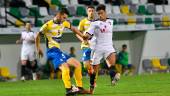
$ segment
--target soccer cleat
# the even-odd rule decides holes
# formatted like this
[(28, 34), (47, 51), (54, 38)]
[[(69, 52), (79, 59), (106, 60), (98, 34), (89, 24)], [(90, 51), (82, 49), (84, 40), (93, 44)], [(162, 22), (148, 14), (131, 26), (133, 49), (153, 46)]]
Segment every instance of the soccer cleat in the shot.
[(37, 80), (37, 76), (36, 73), (32, 73), (33, 79), (33, 80)]
[(26, 80), (24, 76), (22, 76), (21, 79), (21, 81), (25, 81)]
[(90, 91), (91, 90), (87, 90), (81, 87), (78, 87), (79, 91), (78, 90), (78, 94), (91, 94)]
[(90, 94), (94, 94), (94, 87), (96, 86), (92, 85), (90, 87)]
[(68, 88), (70, 89), (66, 89), (66, 96), (75, 96), (78, 92), (80, 90), (76, 90), (73, 88)]
[(120, 75), (121, 77), (120, 73), (116, 73), (116, 74), (112, 81), (111, 82), (112, 85), (116, 85), (116, 84), (120, 79)]

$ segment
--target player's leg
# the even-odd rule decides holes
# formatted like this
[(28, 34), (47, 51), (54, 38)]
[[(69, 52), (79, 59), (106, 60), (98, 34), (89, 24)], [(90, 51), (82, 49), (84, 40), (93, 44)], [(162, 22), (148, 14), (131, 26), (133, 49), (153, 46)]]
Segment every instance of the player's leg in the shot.
[(82, 75), (82, 68), (80, 62), (74, 58), (69, 58), (67, 61), (67, 62), (70, 66), (74, 66), (75, 67), (74, 76), (78, 89), (79, 87), (79, 92), (77, 93), (84, 94), (90, 94), (90, 91), (86, 90), (83, 88)]
[(25, 77), (27, 74), (26, 66), (28, 58), (27, 54), (25, 52), (21, 51), (21, 80), (24, 81), (26, 80), (26, 77)]
[(31, 67), (33, 80), (36, 80), (37, 79), (36, 68), (36, 62), (37, 64), (36, 59), (35, 52), (33, 51), (31, 52), (29, 52), (29, 60), (31, 64)]
[(108, 65), (109, 69), (109, 73), (111, 80), (112, 84), (114, 85), (120, 78), (120, 73), (117, 73), (115, 68), (116, 56), (114, 52), (111, 53), (107, 56), (106, 61)]
[(92, 50), (91, 55), (91, 57), (92, 63), (91, 63), (93, 67), (91, 68), (93, 68), (93, 72), (90, 77), (90, 89), (92, 95), (94, 92), (95, 83), (97, 80), (96, 75), (97, 77), (99, 67), (100, 61), (103, 57), (103, 52), (100, 50)]
[(90, 61), (91, 57), (90, 59), (91, 53), (91, 49), (89, 48), (85, 48), (81, 51), (83, 51), (83, 55), (82, 60), (83, 60), (84, 68), (86, 68), (88, 72), (89, 77), (92, 73), (92, 72), (91, 59)]

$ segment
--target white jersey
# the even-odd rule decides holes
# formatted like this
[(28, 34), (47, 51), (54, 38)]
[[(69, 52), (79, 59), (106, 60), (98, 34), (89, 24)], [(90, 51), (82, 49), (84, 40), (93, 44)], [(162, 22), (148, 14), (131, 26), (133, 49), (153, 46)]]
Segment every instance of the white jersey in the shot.
[(21, 34), (21, 39), (23, 40), (22, 45), (22, 49), (32, 49), (30, 50), (35, 49), (35, 45), (32, 41), (36, 40), (35, 39), (35, 33), (31, 31), (32, 32), (23, 31)]
[(21, 33), (21, 39), (23, 40), (22, 45), (21, 56), (21, 60), (27, 60), (31, 61), (35, 60), (35, 43), (33, 42), (35, 39), (35, 33), (31, 31), (30, 32), (24, 31)]
[(90, 28), (89, 27), (88, 32), (90, 35), (94, 35), (96, 38), (95, 42), (96, 42), (95, 48), (96, 46), (96, 48), (100, 47), (109, 46), (113, 46), (112, 36), (113, 30), (113, 20), (109, 19), (105, 20), (107, 21), (102, 21), (98, 20), (91, 23)]

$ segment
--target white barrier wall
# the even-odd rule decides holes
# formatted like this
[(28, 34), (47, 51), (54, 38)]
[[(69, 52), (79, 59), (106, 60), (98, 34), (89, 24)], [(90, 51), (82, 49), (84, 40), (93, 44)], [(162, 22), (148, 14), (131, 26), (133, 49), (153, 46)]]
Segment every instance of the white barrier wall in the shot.
[(145, 59), (150, 59), (154, 57), (162, 58), (169, 57), (170, 51), (170, 42), (169, 44), (170, 38), (170, 31), (168, 30), (154, 30), (152, 31), (148, 31), (146, 34), (144, 43), (143, 48), (143, 50), (141, 56), (140, 64), (139, 68), (138, 73), (142, 73), (143, 72), (142, 65), (142, 60)]

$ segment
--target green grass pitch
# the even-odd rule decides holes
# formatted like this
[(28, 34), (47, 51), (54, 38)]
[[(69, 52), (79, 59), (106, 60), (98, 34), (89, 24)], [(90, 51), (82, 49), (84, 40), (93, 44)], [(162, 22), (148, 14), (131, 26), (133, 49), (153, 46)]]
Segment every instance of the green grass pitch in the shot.
[[(170, 96), (170, 74), (154, 74), (152, 75), (148, 75), (128, 76), (123, 76), (116, 86), (111, 86), (109, 76), (99, 76), (97, 83), (97, 88), (96, 86), (95, 92), (93, 96)], [(32, 81), (20, 82), (22, 81), (16, 82), (0, 82), (0, 96), (64, 96), (65, 92), (62, 80), (40, 80), (36, 81)], [(87, 88), (89, 87), (89, 82), (88, 84), (89, 79), (86, 77), (83, 78), (84, 83), (84, 87)], [(82, 95), (85, 96), (91, 96), (89, 95)]]

